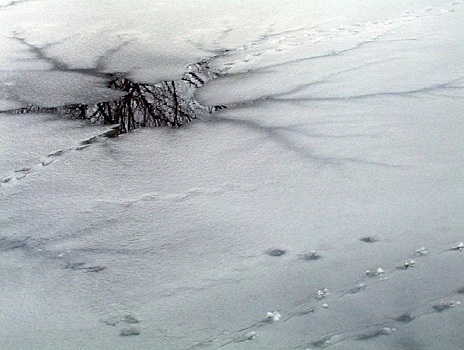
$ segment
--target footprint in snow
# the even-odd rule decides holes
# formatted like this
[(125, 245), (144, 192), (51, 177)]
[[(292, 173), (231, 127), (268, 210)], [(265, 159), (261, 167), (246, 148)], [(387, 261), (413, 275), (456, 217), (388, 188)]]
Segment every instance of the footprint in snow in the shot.
[(358, 336), (357, 339), (360, 340), (366, 340), (374, 338), (385, 335), (389, 335), (395, 332), (396, 330), (395, 328), (383, 327), (385, 328), (378, 329), (371, 331), (365, 333)]
[(63, 150), (59, 150), (48, 154), (48, 157), (54, 157), (63, 155), (65, 151)]
[(379, 238), (372, 236), (366, 236), (368, 237), (363, 237), (359, 239), (361, 241), (367, 243), (374, 243), (379, 241)]
[(408, 312), (407, 312), (401, 315), (394, 319), (398, 322), (403, 323), (408, 323), (414, 320), (415, 318), (416, 317)]
[(304, 253), (299, 256), (301, 260), (307, 261), (311, 261), (320, 259), (322, 257), (315, 251), (309, 251), (311, 252)]
[(120, 334), (120, 336), (125, 336), (123, 337), (131, 336), (135, 336), (140, 335), (140, 330), (134, 327), (128, 327), (130, 328), (125, 328), (121, 329)]
[(434, 305), (433, 304), (433, 309), (437, 312), (442, 312), (446, 310), (450, 309), (459, 305), (461, 305), (461, 302), (459, 301), (452, 300), (450, 301), (442, 302), (438, 304)]
[(286, 251), (281, 249), (272, 249), (270, 250), (266, 251), (267, 255), (274, 257), (279, 257), (284, 255), (285, 253), (286, 255)]

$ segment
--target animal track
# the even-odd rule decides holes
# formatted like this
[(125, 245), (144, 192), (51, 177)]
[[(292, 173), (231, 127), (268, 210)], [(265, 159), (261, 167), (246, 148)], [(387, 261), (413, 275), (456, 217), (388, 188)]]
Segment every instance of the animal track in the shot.
[[(337, 307), (338, 301), (346, 297), (366, 291), (370, 286), (391, 278), (395, 274), (413, 267), (418, 263), (414, 260), (409, 258), (398, 264), (393, 264), (385, 270), (381, 268), (370, 270), (354, 284), (341, 290), (330, 291), (326, 288), (322, 288), (310, 295), (308, 299), (296, 305), (291, 309), (279, 311), (277, 321), (269, 323), (269, 316), (275, 313), (268, 313), (268, 318), (261, 319), (234, 332), (227, 332), (227, 337), (223, 334), (219, 335), (213, 339), (207, 339), (189, 348), (205, 347), (212, 344), (222, 343), (221, 348), (233, 343), (252, 340), (259, 335), (259, 330), (277, 322), (287, 322), (295, 318), (312, 316), (317, 317), (317, 311), (331, 307)], [(292, 349), (304, 349), (327, 348), (344, 341), (363, 341), (383, 336), (389, 336), (405, 325), (410, 323), (425, 315), (430, 315), (443, 312), (461, 306), (461, 301), (446, 297), (440, 300), (427, 301), (413, 309), (405, 311), (396, 317), (386, 318), (382, 322), (365, 327), (350, 329), (343, 329), (338, 332), (325, 335), (316, 340), (308, 342), (300, 346), (292, 347)], [(425, 259), (431, 254), (428, 249), (422, 247), (410, 253), (410, 257)], [(436, 250), (435, 255), (445, 253), (449, 251), (460, 251), (460, 243), (452, 245), (449, 249)], [(273, 249), (266, 253), (272, 256), (282, 256), (286, 251), (279, 249)], [(310, 254), (310, 260), (319, 255), (313, 252), (298, 255), (299, 258), (305, 260), (305, 255)], [(464, 294), (464, 286), (454, 292), (458, 295)]]
[(38, 170), (42, 167), (45, 167), (50, 165), (57, 161), (59, 157), (63, 156), (70, 152), (83, 150), (100, 141), (105, 139), (114, 137), (117, 133), (118, 125), (110, 127), (110, 129), (96, 136), (91, 137), (80, 142), (79, 146), (73, 146), (68, 148), (55, 151), (50, 153), (34, 166), (27, 166), (17, 170), (12, 171), (11, 173), (0, 178), (0, 184), (4, 184), (0, 189), (6, 185), (10, 185), (16, 182), (25, 178), (29, 174)]

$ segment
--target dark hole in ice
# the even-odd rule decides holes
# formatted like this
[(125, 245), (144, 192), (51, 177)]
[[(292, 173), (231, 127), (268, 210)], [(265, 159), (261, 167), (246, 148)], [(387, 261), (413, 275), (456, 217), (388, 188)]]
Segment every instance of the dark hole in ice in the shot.
[(415, 316), (409, 313), (405, 313), (394, 319), (397, 321), (403, 323), (408, 323), (414, 320), (415, 318)]
[[(206, 60), (190, 66), (189, 70), (181, 79), (173, 81), (166, 81), (156, 84), (144, 84), (134, 82), (117, 74), (108, 74), (107, 86), (112, 89), (125, 92), (125, 96), (117, 100), (92, 104), (71, 104), (52, 108), (33, 105), (23, 108), (7, 111), (11, 113), (50, 113), (73, 118), (88, 120), (94, 123), (106, 125), (118, 125), (103, 136), (111, 138), (141, 127), (157, 126), (168, 126), (177, 128), (197, 118), (205, 116), (226, 107), (222, 106), (205, 107), (199, 104), (194, 97), (194, 91), (208, 81), (217, 78), (219, 74), (209, 71)], [(83, 141), (82, 145), (94, 143), (94, 139)]]
[(380, 240), (376, 237), (369, 236), (367, 237), (360, 238), (360, 241), (367, 243), (374, 243), (379, 241)]
[(458, 289), (457, 292), (459, 294), (464, 294), (464, 287), (462, 287)]
[(284, 255), (286, 252), (285, 250), (279, 249), (271, 249), (273, 250), (270, 250), (266, 253), (270, 256), (277, 257)]

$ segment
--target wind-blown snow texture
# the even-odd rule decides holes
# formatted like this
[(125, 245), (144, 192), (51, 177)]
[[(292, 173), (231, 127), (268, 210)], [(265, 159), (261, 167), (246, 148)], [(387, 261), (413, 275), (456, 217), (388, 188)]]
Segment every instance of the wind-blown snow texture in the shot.
[(113, 128), (41, 114), (0, 114), (0, 349), (12, 349), (422, 349), (461, 349), (464, 342), (462, 303), (464, 299), (464, 221), (464, 141), (463, 1), (378, 1), (369, 5), (351, 1), (234, 2), (223, 0), (198, 4), (189, 2), (115, 1), (0, 0), (1, 109), (5, 110), (33, 103), (48, 107), (71, 103), (94, 103), (121, 96), (104, 86), (104, 74), (120, 72), (135, 81), (150, 83), (180, 78), (189, 64), (211, 56), (210, 69), (222, 75), (196, 90), (196, 99), (205, 106), (224, 105), (228, 108), (179, 129), (139, 129), (114, 139), (104, 137)]

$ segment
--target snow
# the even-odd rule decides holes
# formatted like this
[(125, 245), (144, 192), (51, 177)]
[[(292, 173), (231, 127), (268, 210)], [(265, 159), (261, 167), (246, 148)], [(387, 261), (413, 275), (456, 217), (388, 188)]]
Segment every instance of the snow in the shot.
[(362, 8), (353, 1), (291, 1), (283, 6), (277, 1), (262, 3), (220, 1), (164, 3), (160, 1), (31, 1), (0, 3), (0, 43), (8, 48), (0, 53), (3, 107), (31, 103), (52, 106), (67, 102), (94, 102), (116, 96), (103, 86), (102, 72), (127, 72), (132, 79), (151, 83), (180, 77), (196, 59), (216, 55), (208, 65), (224, 75), (198, 89), (195, 97), (205, 105), (226, 104), (228, 108), (178, 129), (144, 128), (110, 139), (101, 136), (110, 128), (43, 114), (0, 114), (0, 349), (302, 349), (328, 347), (335, 349), (458, 349), (463, 342), (462, 243), (464, 230), (463, 81), (463, 3), (427, 0), (367, 2)]

